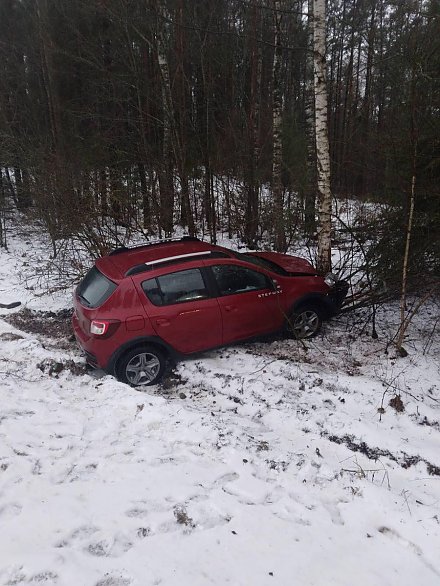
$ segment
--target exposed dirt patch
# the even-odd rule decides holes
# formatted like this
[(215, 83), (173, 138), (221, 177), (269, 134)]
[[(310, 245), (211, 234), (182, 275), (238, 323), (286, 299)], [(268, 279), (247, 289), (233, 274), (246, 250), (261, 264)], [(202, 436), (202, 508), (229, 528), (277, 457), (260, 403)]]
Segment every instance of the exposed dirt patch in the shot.
[(10, 332), (5, 332), (0, 335), (0, 340), (3, 341), (17, 341), (25, 338), (21, 335)]
[(403, 412), (405, 409), (403, 402), (400, 395), (396, 395), (389, 401), (389, 405), (394, 408), (397, 412)]
[(6, 321), (18, 329), (33, 334), (41, 335), (57, 341), (57, 346), (61, 348), (66, 349), (72, 346), (74, 342), (72, 336), (71, 321), (72, 310), (66, 309), (56, 312), (51, 312), (35, 311), (26, 308), (9, 316), (2, 318)]
[(419, 463), (422, 462), (426, 464), (428, 473), (431, 475), (440, 476), (440, 467), (433, 464), (419, 456), (411, 456), (402, 451), (398, 456), (388, 450), (384, 450), (376, 447), (372, 448), (368, 446), (365, 442), (358, 442), (354, 436), (346, 435), (342, 436), (330, 435), (323, 433), (322, 436), (327, 438), (331, 442), (339, 444), (343, 444), (352, 451), (361, 453), (371, 460), (377, 461), (381, 457), (386, 457), (400, 465), (401, 467), (406, 469)]
[(187, 380), (182, 377), (179, 373), (172, 369), (170, 369), (166, 374), (166, 375), (160, 384), (159, 388), (163, 394), (171, 394), (179, 390), (184, 384), (188, 382)]
[(186, 509), (183, 505), (176, 505), (174, 508), (174, 515), (177, 523), (191, 528), (195, 528), (195, 524), (192, 518), (188, 516)]
[(425, 415), (423, 418), (423, 419), (417, 421), (419, 425), (423, 426), (427, 426), (435, 429), (438, 431), (440, 431), (440, 423), (437, 421), (433, 421), (429, 420)]
[(41, 362), (37, 364), (37, 369), (38, 368), (43, 372), (54, 378), (58, 378), (60, 373), (67, 370), (75, 375), (80, 375), (85, 374), (88, 370), (88, 366), (83, 363), (77, 363), (72, 360), (58, 361), (51, 359), (46, 359)]

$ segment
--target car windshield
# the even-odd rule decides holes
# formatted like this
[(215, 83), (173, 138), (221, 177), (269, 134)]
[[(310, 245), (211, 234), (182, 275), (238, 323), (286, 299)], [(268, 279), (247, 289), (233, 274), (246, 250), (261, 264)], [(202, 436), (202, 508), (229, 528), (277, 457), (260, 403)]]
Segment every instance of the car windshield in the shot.
[(268, 270), (280, 275), (287, 275), (287, 272), (281, 267), (275, 263), (264, 258), (244, 253), (236, 253), (237, 259), (245, 261), (250, 263), (261, 268)]
[(104, 276), (96, 267), (93, 267), (87, 274), (83, 280), (79, 285), (76, 292), (82, 303), (88, 307), (95, 308), (101, 305), (107, 299), (108, 299), (117, 287), (117, 285)]

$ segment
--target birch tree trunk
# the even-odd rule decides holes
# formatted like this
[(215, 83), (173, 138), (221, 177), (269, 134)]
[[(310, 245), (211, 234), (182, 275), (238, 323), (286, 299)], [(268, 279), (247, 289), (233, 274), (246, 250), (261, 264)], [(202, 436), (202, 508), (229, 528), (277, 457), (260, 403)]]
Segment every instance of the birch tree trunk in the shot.
[(313, 9), (314, 55), (315, 120), (317, 167), (318, 213), (318, 225), (317, 229), (318, 241), (318, 249), (317, 268), (322, 274), (331, 271), (331, 221), (332, 205), (330, 175), (330, 161), (328, 131), (327, 100), (325, 44), (326, 40), (325, 9), (325, 0), (314, 0)]
[(280, 34), (281, 28), (280, 0), (274, 0), (273, 4), (274, 10), (274, 51), (272, 69), (272, 93), (273, 105), (272, 120), (273, 128), (272, 132), (273, 140), (272, 179), (273, 209), (273, 214), (275, 237), (275, 247), (277, 251), (286, 252), (286, 241), (284, 221), (284, 208), (282, 178), (282, 108), (281, 81), (281, 64), (282, 50)]
[(307, 150), (307, 181), (304, 199), (304, 226), (305, 234), (310, 236), (316, 231), (316, 194), (317, 188), (316, 165), (316, 143), (314, 95), (314, 60), (313, 56), (314, 52), (313, 17), (313, 0), (308, 0), (307, 42), (306, 67), (305, 94), (306, 140)]

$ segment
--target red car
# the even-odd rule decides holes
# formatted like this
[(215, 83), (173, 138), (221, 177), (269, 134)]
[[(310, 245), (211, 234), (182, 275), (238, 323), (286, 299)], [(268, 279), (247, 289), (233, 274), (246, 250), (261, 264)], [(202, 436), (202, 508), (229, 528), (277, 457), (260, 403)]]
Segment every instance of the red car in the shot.
[(240, 253), (190, 237), (177, 240), (162, 241), (130, 249), (120, 248), (99, 259), (75, 290), (73, 326), (77, 341), (84, 350), (89, 364), (103, 369), (125, 382), (134, 386), (155, 384), (161, 379), (168, 358), (185, 355), (282, 330), (298, 338), (310, 338), (319, 331), (322, 321), (337, 313), (347, 293), (348, 285), (330, 274), (325, 278), (319, 275), (309, 262), (297, 257), (272, 252)]

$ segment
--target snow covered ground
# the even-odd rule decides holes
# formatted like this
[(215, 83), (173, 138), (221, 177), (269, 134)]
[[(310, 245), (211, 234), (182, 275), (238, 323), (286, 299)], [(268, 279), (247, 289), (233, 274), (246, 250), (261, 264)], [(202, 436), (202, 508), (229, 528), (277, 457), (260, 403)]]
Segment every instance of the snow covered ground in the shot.
[(9, 235), (9, 251), (0, 250), (0, 302), (22, 301), (22, 308), (0, 311), (0, 585), (39, 584), (66, 586), (232, 585), (237, 586), (289, 585), (308, 586), (432, 586), (440, 584), (440, 332), (433, 330), (439, 306), (426, 306), (410, 328), (406, 358), (396, 358), (392, 349), (385, 353), (386, 342), (396, 330), (397, 307), (387, 306), (378, 313), (378, 340), (372, 340), (364, 314), (346, 314), (326, 325), (322, 336), (306, 344), (280, 339), (211, 351), (180, 363), (162, 385), (139, 392), (102, 373), (86, 372), (81, 355), (68, 336), (69, 292), (44, 294), (33, 274), (48, 253), (36, 234), (18, 233)]

